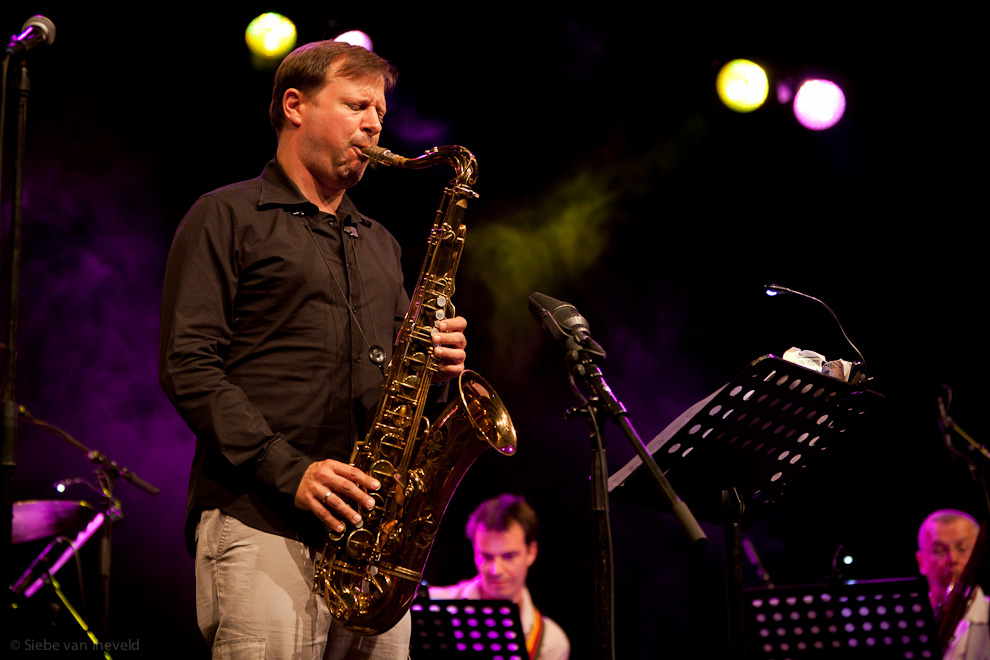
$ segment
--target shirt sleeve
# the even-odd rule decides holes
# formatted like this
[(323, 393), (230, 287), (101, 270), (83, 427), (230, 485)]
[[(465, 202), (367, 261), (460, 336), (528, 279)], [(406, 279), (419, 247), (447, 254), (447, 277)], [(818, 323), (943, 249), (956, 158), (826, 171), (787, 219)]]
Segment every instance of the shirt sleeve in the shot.
[(312, 461), (284, 440), (283, 436), (274, 430), (241, 388), (230, 382), (224, 367), (224, 357), (231, 344), (234, 304), (239, 272), (236, 222), (232, 210), (214, 196), (205, 196), (195, 203), (179, 226), (167, 261), (163, 291), (160, 341), (159, 376), (163, 390), (199, 441), (215, 448), (233, 465), (252, 471), (257, 479), (288, 495), (294, 495), (303, 474)]

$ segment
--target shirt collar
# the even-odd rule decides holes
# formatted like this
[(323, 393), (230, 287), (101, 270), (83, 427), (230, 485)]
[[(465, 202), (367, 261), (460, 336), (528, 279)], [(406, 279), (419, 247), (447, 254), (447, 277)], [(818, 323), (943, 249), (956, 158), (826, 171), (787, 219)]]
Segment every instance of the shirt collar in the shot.
[[(295, 184), (284, 171), (275, 158), (265, 166), (261, 178), (261, 190), (258, 202), (259, 208), (270, 205), (282, 207), (299, 211), (314, 212), (318, 210), (315, 204), (306, 199)], [(371, 221), (359, 212), (346, 194), (342, 198), (335, 215), (345, 224), (349, 221), (371, 227)]]
[(259, 208), (269, 205), (288, 207), (309, 207), (316, 208), (314, 204), (307, 200), (274, 158), (265, 167), (261, 176), (261, 190), (258, 202)]

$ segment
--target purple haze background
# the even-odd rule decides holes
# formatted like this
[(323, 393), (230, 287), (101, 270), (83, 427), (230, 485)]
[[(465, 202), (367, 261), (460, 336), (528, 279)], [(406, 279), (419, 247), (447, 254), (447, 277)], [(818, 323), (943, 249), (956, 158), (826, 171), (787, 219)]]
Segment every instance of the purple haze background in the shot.
[[(965, 37), (898, 70), (897, 57), (917, 52), (908, 32), (838, 15), (818, 29), (792, 15), (792, 26), (748, 33), (730, 18), (715, 29), (685, 9), (642, 23), (632, 6), (593, 10), (578, 3), (519, 26), (504, 3), (478, 19), (392, 15), (380, 22), (379, 50), (403, 72), (390, 107), (383, 144), (409, 156), (442, 142), (469, 145), (480, 161), (479, 199), (469, 212), (469, 238), (456, 302), (470, 320), (471, 364), (499, 390), (519, 430), (521, 450), (511, 461), (492, 455), (481, 458), (452, 500), (426, 578), (443, 584), (470, 576), (472, 568), (462, 523), (480, 499), (504, 491), (523, 492), (543, 515), (540, 554), (529, 581), (538, 604), (569, 631), (577, 659), (591, 657), (594, 628), (586, 427), (563, 416), (573, 404), (561, 349), (544, 336), (526, 310), (526, 296), (536, 290), (577, 305), (608, 352), (605, 373), (644, 441), (759, 355), (795, 345), (849, 358), (849, 351), (828, 315), (798, 299), (765, 299), (760, 288), (771, 280), (816, 295), (831, 305), (868, 361), (888, 402), (823, 470), (748, 532), (778, 584), (822, 581), (840, 541), (857, 554), (856, 578), (912, 575), (914, 528), (931, 507), (956, 505), (984, 515), (981, 491), (939, 445), (933, 399), (942, 382), (955, 389), (954, 415), (973, 436), (986, 437), (979, 315), (985, 274), (974, 227), (982, 181), (965, 159), (983, 133), (959, 97), (972, 67)], [(141, 656), (204, 655), (194, 624), (192, 569), (181, 535), (193, 439), (157, 385), (158, 304), (165, 260), (174, 227), (198, 194), (258, 173), (275, 148), (265, 114), (272, 73), (252, 70), (242, 50), (240, 28), (256, 10), (200, 11), (177, 51), (175, 25), (59, 7), (39, 7), (59, 28), (55, 46), (32, 62), (17, 400), (34, 414), (129, 468), (162, 490), (154, 498), (118, 480), (124, 518), (115, 526), (111, 638), (141, 640)], [(716, 650), (724, 647), (724, 574), (721, 529), (707, 522), (708, 548), (691, 554), (677, 525), (650, 506), (615, 501), (613, 508), (619, 658), (685, 657), (702, 637)], [(848, 116), (831, 132), (818, 135), (796, 128), (782, 107), (740, 117), (719, 107), (712, 84), (719, 61), (742, 54), (796, 75), (815, 67), (841, 76), (847, 86)], [(369, 175), (354, 193), (361, 209), (387, 223), (407, 247), (407, 273), (415, 275), (423, 234), (439, 199), (444, 175), (384, 171)], [(53, 481), (90, 473), (86, 458), (42, 429), (20, 424), (16, 499), (54, 498)], [(297, 17), (307, 42), (378, 17), (359, 10), (339, 15), (315, 9), (284, 10)], [(612, 471), (633, 452), (611, 425), (606, 440)], [(25, 19), (7, 12), (2, 29), (13, 33)], [(96, 561), (92, 542), (81, 553), (87, 575)], [(88, 575), (89, 610), (94, 613), (98, 584)], [(93, 502), (93, 493), (78, 485), (68, 495)], [(3, 221), (9, 218), (10, 185), (4, 180)], [(941, 39), (938, 21), (928, 21), (923, 33)]]

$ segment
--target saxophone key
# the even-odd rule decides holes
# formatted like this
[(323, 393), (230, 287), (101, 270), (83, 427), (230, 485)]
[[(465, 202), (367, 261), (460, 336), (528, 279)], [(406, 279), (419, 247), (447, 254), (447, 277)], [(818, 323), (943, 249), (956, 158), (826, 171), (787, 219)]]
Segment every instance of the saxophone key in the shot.
[[(393, 479), (395, 475), (395, 469), (393, 464), (386, 460), (377, 460), (370, 466), (368, 474), (379, 481), (383, 485), (378, 491), (385, 490), (386, 481)], [(371, 496), (373, 497), (378, 493), (372, 493)]]
[(355, 559), (360, 560), (369, 560), (376, 554), (376, 548), (375, 535), (367, 529), (356, 529), (349, 534), (346, 543), (346, 550), (348, 554)]
[(407, 536), (403, 525), (397, 521), (391, 521), (382, 526), (382, 554), (386, 556), (393, 555), (402, 547)]
[(387, 592), (391, 584), (391, 578), (383, 572), (378, 571), (377, 567), (372, 566), (369, 570), (369, 578), (365, 580), (363, 585), (365, 595), (370, 595), (379, 596)]
[(371, 494), (371, 496), (375, 503), (373, 508), (366, 512), (365, 516), (368, 520), (369, 524), (377, 522), (384, 513), (385, 501), (384, 497), (379, 493), (376, 492)]
[(392, 423), (396, 428), (403, 429), (407, 428), (411, 422), (411, 411), (410, 407), (404, 404), (401, 404), (391, 410), (390, 414)]

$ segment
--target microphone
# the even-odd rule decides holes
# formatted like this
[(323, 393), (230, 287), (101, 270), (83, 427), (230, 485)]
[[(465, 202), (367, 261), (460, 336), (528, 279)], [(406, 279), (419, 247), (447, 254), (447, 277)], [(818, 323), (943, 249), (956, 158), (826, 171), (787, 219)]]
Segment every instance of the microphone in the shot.
[[(832, 316), (845, 340), (857, 355), (862, 366), (861, 373), (862, 378), (866, 380), (866, 361), (859, 349), (852, 343), (841, 324), (835, 313), (821, 300), (810, 295), (789, 288), (774, 284), (768, 284), (764, 286), (767, 296), (774, 297), (781, 294), (792, 294), (812, 300), (823, 307)], [(858, 382), (858, 380), (854, 381), (851, 377), (849, 382)]]
[(367, 227), (371, 227), (372, 223), (363, 217), (358, 218), (357, 223), (351, 215), (346, 215), (343, 220), (343, 231), (352, 238), (359, 239), (358, 226), (359, 224)]
[(591, 338), (588, 322), (573, 305), (555, 299), (535, 291), (529, 298), (530, 311), (534, 316), (557, 342), (566, 345), (569, 339), (573, 339), (581, 346), (586, 346), (588, 342), (595, 343)]
[(945, 395), (941, 394), (937, 397), (937, 405), (939, 413), (938, 425), (947, 448), (954, 451), (954, 447), (952, 441), (952, 432), (955, 427), (955, 421), (950, 417), (948, 412), (952, 399), (952, 393), (951, 388), (947, 385), (942, 385), (942, 391)]
[(51, 45), (55, 39), (55, 26), (51, 20), (41, 15), (35, 15), (27, 20), (23, 26), (20, 34), (12, 35), (6, 53), (10, 55), (19, 55), (26, 52), (39, 45)]

